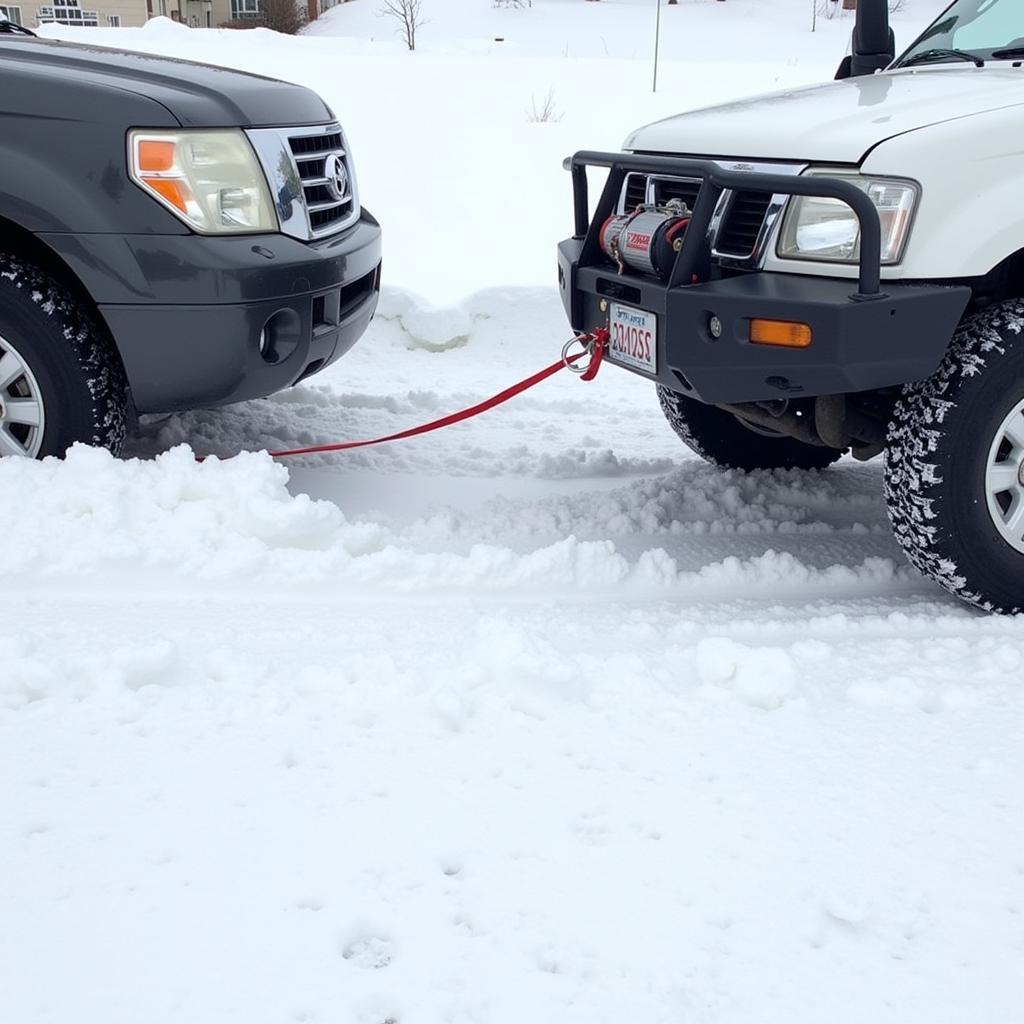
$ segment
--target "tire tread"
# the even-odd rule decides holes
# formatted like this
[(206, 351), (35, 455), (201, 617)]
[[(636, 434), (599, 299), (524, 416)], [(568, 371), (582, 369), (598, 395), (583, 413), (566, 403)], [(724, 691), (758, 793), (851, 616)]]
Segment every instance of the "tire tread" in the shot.
[[(100, 325), (92, 311), (88, 309), (65, 287), (38, 267), (18, 256), (0, 252), (0, 280), (19, 291), (47, 317), (66, 343), (68, 356), (76, 363), (91, 401), (87, 416), (89, 422), (88, 435), (65, 439), (106, 448), (115, 454), (120, 452), (127, 431), (129, 416), (128, 386), (123, 365), (108, 332)], [(59, 450), (48, 454), (63, 454), (63, 438), (58, 445)]]
[(1024, 333), (1024, 300), (1016, 299), (994, 305), (963, 320), (939, 368), (930, 378), (906, 386), (895, 404), (888, 430), (885, 463), (885, 496), (893, 533), (913, 566), (956, 596), (983, 609), (1014, 613), (1022, 610), (1022, 602), (993, 599), (968, 565), (969, 542), (949, 526), (949, 513), (942, 508), (949, 496), (943, 486), (949, 465), (950, 450), (958, 430), (970, 429), (971, 400), (1001, 360), (1017, 347), (1016, 339)]
[(678, 437), (693, 451), (707, 462), (718, 467), (746, 470), (763, 469), (825, 469), (842, 457), (843, 451), (803, 443), (791, 437), (767, 437), (746, 428), (730, 413), (687, 397), (659, 385), (658, 396), (663, 412)]

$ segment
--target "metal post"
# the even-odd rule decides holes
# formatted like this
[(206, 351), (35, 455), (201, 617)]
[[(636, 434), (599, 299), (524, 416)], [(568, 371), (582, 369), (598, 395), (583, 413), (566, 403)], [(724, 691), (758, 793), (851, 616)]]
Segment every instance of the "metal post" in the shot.
[(656, 8), (656, 27), (653, 68), (653, 79), (652, 92), (656, 94), (657, 86), (660, 39), (660, 20), (661, 0), (655, 0)]

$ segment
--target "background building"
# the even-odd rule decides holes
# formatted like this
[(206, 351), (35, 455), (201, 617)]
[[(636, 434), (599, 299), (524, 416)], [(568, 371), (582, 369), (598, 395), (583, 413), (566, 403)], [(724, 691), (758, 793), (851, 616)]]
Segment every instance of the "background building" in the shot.
[[(150, 17), (166, 16), (194, 27), (214, 27), (234, 22), (257, 21), (263, 17), (263, 0), (148, 0)], [(310, 21), (314, 20), (338, 0), (296, 0), (296, 7), (305, 13)]]
[(15, 23), (31, 28), (45, 22), (56, 22), (67, 25), (93, 27), (123, 27), (143, 25), (149, 17), (145, 0), (54, 0), (49, 3), (21, 2), (0, 5), (0, 14)]
[(230, 10), (233, 0), (159, 0), (147, 0), (150, 17), (165, 16), (193, 27), (215, 27), (231, 18)]
[[(51, 0), (51, 3), (22, 2), (0, 4), (0, 15), (17, 24), (32, 28), (46, 22), (85, 27), (139, 27), (152, 17), (165, 16), (193, 27), (214, 27), (234, 21), (255, 21), (262, 17), (262, 0)], [(308, 20), (314, 20), (338, 0), (298, 0), (298, 7), (307, 12)]]

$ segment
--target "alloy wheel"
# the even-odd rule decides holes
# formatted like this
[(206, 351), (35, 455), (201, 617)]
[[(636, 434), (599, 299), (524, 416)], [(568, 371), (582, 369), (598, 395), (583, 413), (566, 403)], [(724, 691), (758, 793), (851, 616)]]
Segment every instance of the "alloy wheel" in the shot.
[(989, 453), (985, 479), (988, 508), (993, 522), (1000, 534), (1015, 550), (1024, 553), (1024, 400), (1007, 415), (997, 430)]
[(12, 344), (0, 335), (0, 456), (17, 456), (35, 458), (41, 449), (45, 426), (45, 411), (40, 387), (29, 365)]

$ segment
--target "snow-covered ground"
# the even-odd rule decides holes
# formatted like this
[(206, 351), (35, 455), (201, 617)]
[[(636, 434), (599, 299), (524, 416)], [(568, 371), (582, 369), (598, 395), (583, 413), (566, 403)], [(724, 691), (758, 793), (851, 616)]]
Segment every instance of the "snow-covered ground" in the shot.
[[(667, 6), (662, 92), (649, 94), (648, 4), (536, 1), (530, 10), (492, 11), (487, 0), (428, 0), (420, 53), (404, 54), (364, 0), (351, 0), (298, 41), (254, 33), (192, 32), (166, 24), (90, 38), (260, 70), (315, 85), (342, 115), (356, 147), (364, 196), (386, 226), (388, 292), (368, 337), (327, 374), (270, 400), (147, 423), (124, 462), (83, 448), (63, 463), (0, 462), (7, 613), (0, 624), (0, 1020), (5, 1024), (416, 1024), (695, 1022), (702, 1024), (1009, 1024), (1024, 1021), (1020, 987), (1024, 940), (1024, 622), (975, 614), (911, 572), (888, 534), (878, 466), (844, 462), (827, 473), (723, 474), (689, 457), (664, 422), (648, 385), (611, 367), (588, 385), (565, 374), (489, 416), (416, 441), (282, 466), (259, 454), (195, 464), (188, 450), (218, 453), (382, 434), (472, 403), (553, 360), (568, 332), (551, 278), (553, 241), (569, 229), (569, 190), (559, 159), (574, 148), (617, 146), (631, 126), (688, 105), (829, 74), (843, 51), (849, 20), (808, 29), (810, 4), (735, 0)], [(529, 124), (525, 108), (553, 87), (562, 120)], [(903, 41), (940, 5), (912, 0), (896, 27)]]

